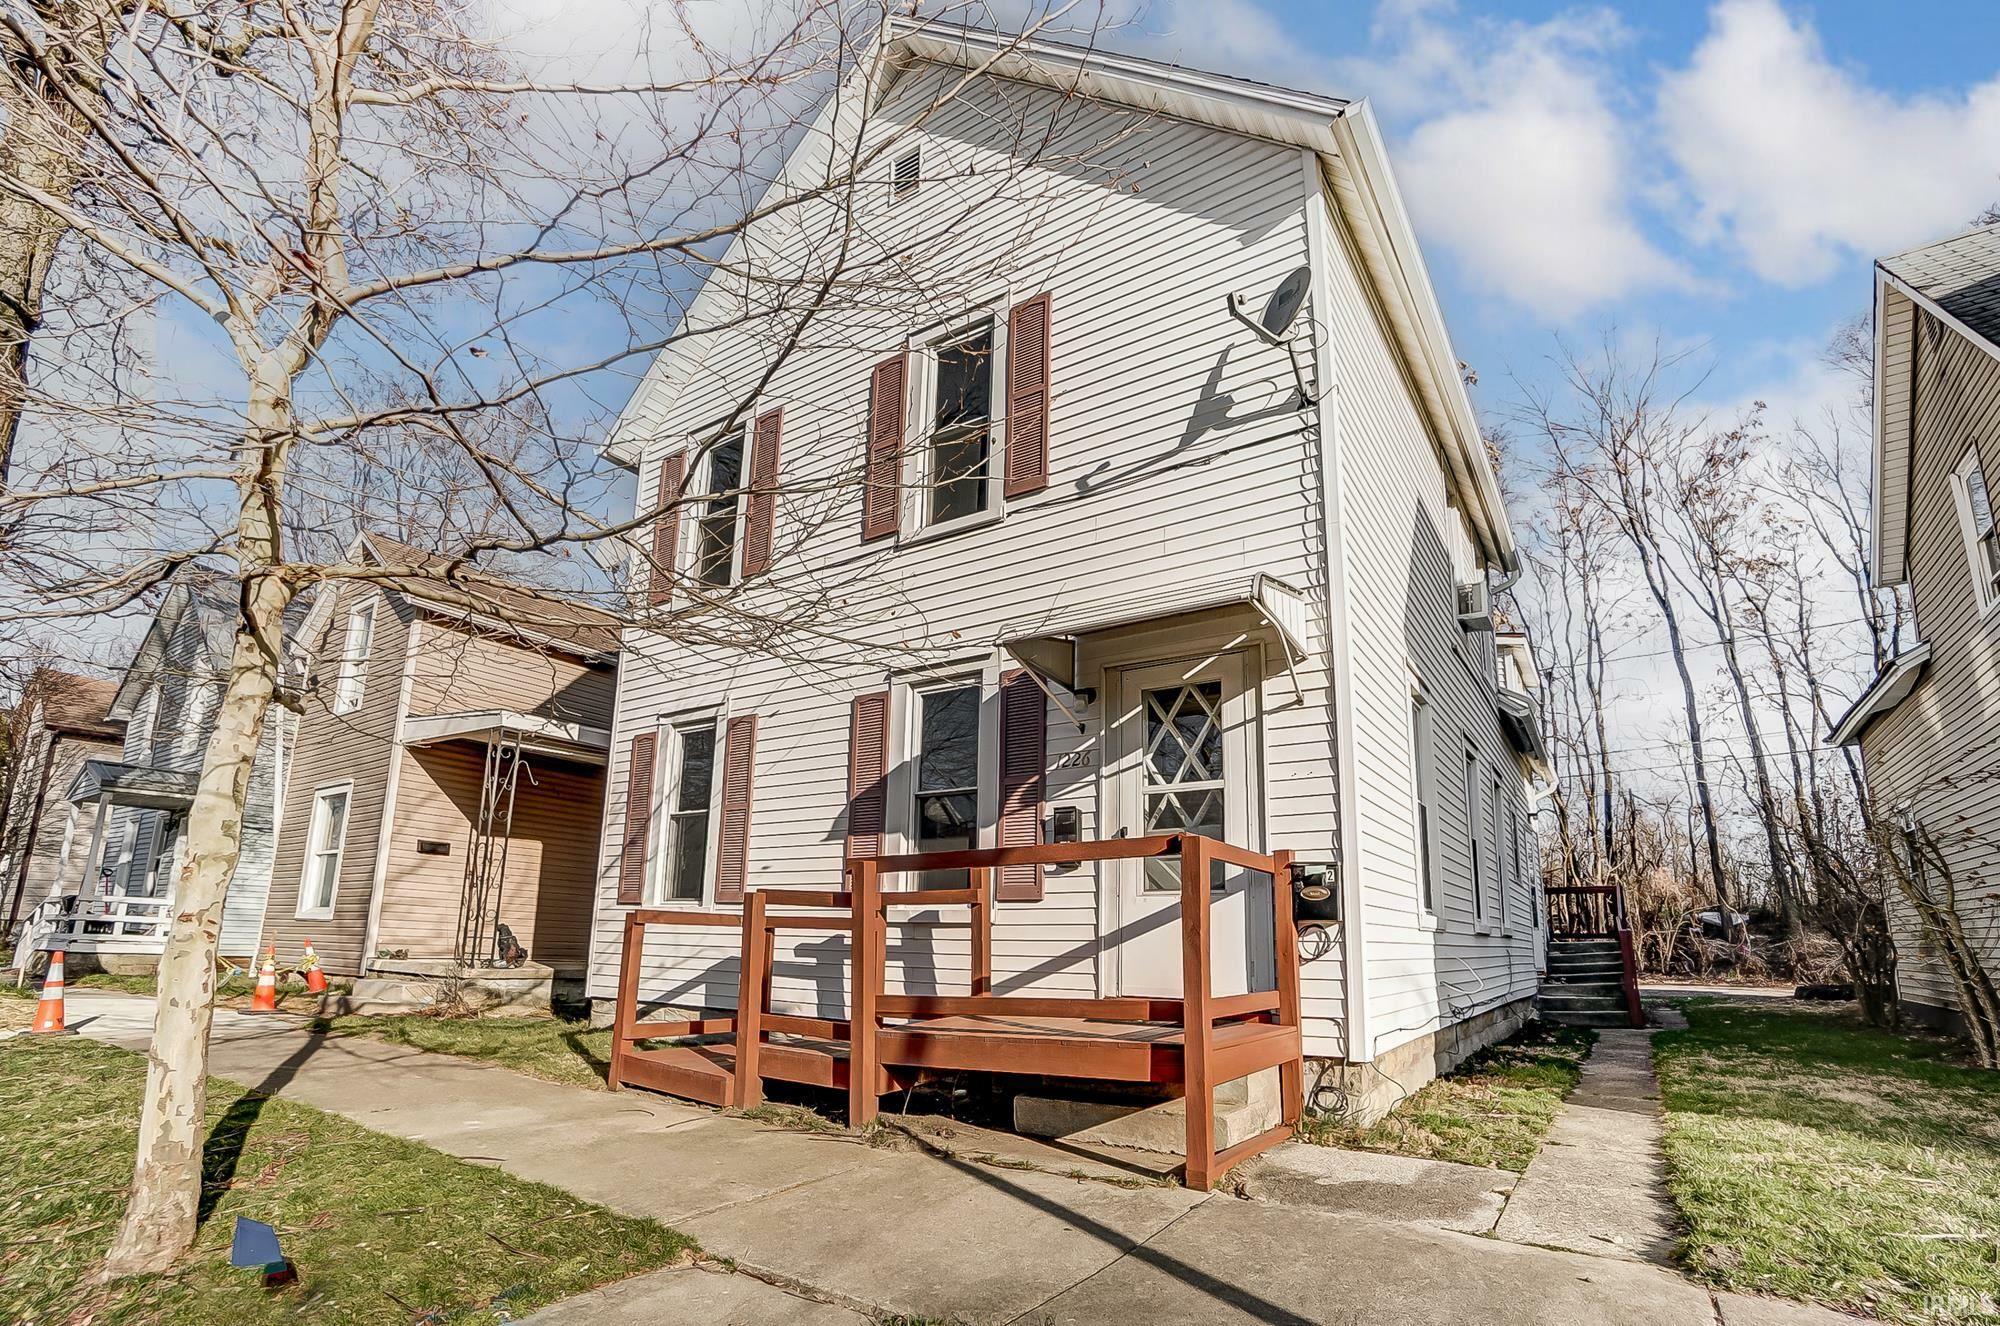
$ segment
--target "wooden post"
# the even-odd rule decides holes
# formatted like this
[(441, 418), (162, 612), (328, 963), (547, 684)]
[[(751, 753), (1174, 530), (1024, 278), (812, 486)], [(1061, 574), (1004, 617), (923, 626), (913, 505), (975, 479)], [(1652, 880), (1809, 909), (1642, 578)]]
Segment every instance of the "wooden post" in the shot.
[(992, 993), (992, 871), (987, 868), (975, 868), (970, 872), (971, 886), (977, 896), (972, 908), (970, 937), (971, 947), (971, 993), (977, 997)]
[(878, 867), (873, 860), (863, 859), (853, 862), (851, 906), (850, 978), (849, 1126), (858, 1130), (875, 1119), (879, 1102), (877, 1090), (878, 1055), (876, 1003), (881, 967), (878, 962), (883, 918)]
[[(1272, 856), (1272, 880), (1274, 911), (1274, 945), (1278, 1001), (1277, 1020), (1279, 1025), (1299, 1028), (1302, 1042), (1302, 1018), (1296, 920), (1293, 913), (1291, 872), (1294, 854), (1287, 849)], [(1302, 1055), (1280, 1064), (1281, 1098), (1281, 1123), (1295, 1127), (1301, 1118), (1303, 1103), (1303, 1068)]]
[(1212, 1187), (1214, 1175), (1213, 1094), (1210, 1065), (1211, 1015), (1209, 856), (1205, 839), (1192, 834), (1181, 837), (1181, 925), (1182, 929), (1184, 1097), (1186, 1120), (1186, 1185), (1204, 1192)]
[(637, 988), (643, 951), (644, 928), (635, 910), (627, 914), (621, 951), (620, 972), (614, 1005), (613, 1040), (607, 1083), (614, 1091), (624, 1086), (624, 1064), (629, 1036), (636, 1021)]
[(761, 1029), (769, 971), (772, 937), (767, 918), (766, 893), (760, 889), (746, 893), (743, 904), (743, 926), (736, 1017), (736, 1057), (732, 1104), (741, 1110), (759, 1104), (763, 1098), (760, 1065)]

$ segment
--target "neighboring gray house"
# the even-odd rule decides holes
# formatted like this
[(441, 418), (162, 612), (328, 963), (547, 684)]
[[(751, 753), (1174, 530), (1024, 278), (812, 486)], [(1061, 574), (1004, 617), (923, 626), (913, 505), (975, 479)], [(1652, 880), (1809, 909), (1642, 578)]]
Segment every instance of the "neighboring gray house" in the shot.
[[(231, 656), (238, 589), (231, 577), (200, 571), (183, 574), (171, 587), (116, 688), (107, 716), (125, 723), (123, 751), (115, 758), (87, 760), (65, 792), (80, 821), (61, 874), (60, 890), (81, 896), (59, 939), (74, 961), (114, 969), (143, 969), (155, 965), (162, 947), (177, 855)], [(282, 707), (273, 707), (253, 771), (245, 809), (241, 858), (226, 903), (220, 949), (225, 958), (247, 959), (257, 947), (272, 864), (280, 787), (294, 716)], [(287, 629), (303, 614), (303, 605), (295, 605)]]
[[(1922, 866), (1921, 884), (1940, 894), (1948, 885), (1975, 957), (2000, 981), (2000, 535), (1995, 509), (2000, 483), (2000, 224), (1879, 261), (1876, 268), (1876, 329), (1873, 579), (1876, 586), (1907, 588), (1916, 635), (1834, 729), (1836, 743), (1860, 746), (1877, 811), (1894, 817), (1905, 843), (1926, 842), (1935, 852)], [(1892, 893), (1889, 910), (1897, 941), (1899, 997), (1906, 1012), (1933, 1025), (1952, 1026), (1961, 1018), (1954, 984), (1907, 900)]]
[(76, 830), (76, 808), (65, 799), (67, 791), (86, 759), (116, 759), (122, 749), (124, 723), (106, 716), (116, 691), (115, 682), (80, 676), (50, 668), (40, 668), (27, 682), (15, 714), (6, 796), (4, 825), (0, 825), (0, 888), (5, 894), (3, 935), (12, 935), (18, 923), (56, 890), (59, 872)]

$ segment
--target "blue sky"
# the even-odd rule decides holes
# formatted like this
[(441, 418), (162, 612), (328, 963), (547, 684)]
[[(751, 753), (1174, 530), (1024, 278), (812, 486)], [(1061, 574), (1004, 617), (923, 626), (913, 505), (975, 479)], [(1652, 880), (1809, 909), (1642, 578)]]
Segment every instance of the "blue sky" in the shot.
[(1623, 337), (1693, 348), (1714, 371), (1703, 397), (1721, 403), (1768, 399), (1777, 418), (1815, 412), (1839, 389), (1816, 360), (1831, 330), (1868, 308), (1872, 257), (1954, 233), (2000, 196), (2000, 5), (1962, 3), (1801, 3), (1785, 0), (1588, 4), (1309, 0), (1189, 0), (1150, 4), (1126, 40), (1192, 64), (1371, 100), (1381, 121), (1459, 352), (1479, 373), (1481, 410), (1502, 416), (1519, 393), (1509, 377), (1545, 380), (1553, 332), (1586, 344), (1614, 325)]

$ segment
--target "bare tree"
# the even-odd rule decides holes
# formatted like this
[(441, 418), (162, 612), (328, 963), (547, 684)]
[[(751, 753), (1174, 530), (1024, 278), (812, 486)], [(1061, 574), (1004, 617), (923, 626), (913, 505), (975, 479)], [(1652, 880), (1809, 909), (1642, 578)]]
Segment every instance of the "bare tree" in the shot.
[[(146, 601), (178, 568), (220, 560), (234, 567), (239, 615), (175, 880), (131, 1200), (105, 1266), (113, 1276), (161, 1270), (188, 1248), (195, 1228), (216, 943), (253, 760), (273, 702), (284, 702), (287, 608), (313, 586), (350, 579), (445, 581), (473, 608), (488, 590), (478, 564), (553, 549), (599, 548), (612, 565), (636, 557), (639, 575), (597, 588), (596, 602), (674, 641), (722, 641), (802, 660), (851, 651), (859, 585), (837, 573), (779, 566), (747, 587), (709, 585), (650, 555), (648, 533), (712, 502), (762, 496), (785, 503), (793, 537), (853, 503), (859, 467), (823, 469), (777, 487), (703, 491), (704, 460), (738, 430), (765, 383), (802, 346), (867, 339), (1004, 276), (1015, 253), (1001, 244), (968, 256), (950, 242), (996, 198), (1027, 198), (1061, 170), (1089, 170), (1108, 142), (1078, 127), (1087, 99), (1065, 99), (1055, 120), (980, 80), (1013, 46), (939, 80), (893, 124), (875, 122), (883, 9), (843, 0), (795, 0), (742, 34), (709, 32), (694, 8), (665, 10), (655, 60), (632, 82), (573, 81), (525, 66), (479, 27), (479, 10), (424, 0), (354, 0), (308, 5), (243, 0), (214, 33), (159, 7), (133, 6), (107, 46), (83, 48), (64, 25), (5, 14), (8, 139), (66, 146), (68, 176), (52, 180), (45, 156), (0, 155), (0, 199), (27, 221), (0, 241), (49, 272), (38, 238), (61, 232), (82, 270), (111, 270), (136, 291), (127, 313), (176, 354), (107, 365), (89, 338), (34, 337), (44, 371), (19, 378), (23, 425), (0, 515), (10, 607), (26, 618), (112, 612)], [(628, 506), (597, 464), (595, 443), (640, 366), (661, 350), (749, 326), (762, 359), (731, 388), (736, 406), (694, 445), (680, 479)], [(986, 117), (1019, 116), (1014, 154), (952, 166), (924, 243), (887, 250), (869, 233), (899, 142), (981, 85)], [(439, 554), (419, 566), (348, 565), (339, 554), (357, 525), (382, 520)], [(753, 250), (749, 237), (775, 231), (798, 242)], [(1029, 15), (1030, 36), (1062, 15), (1058, 8)]]

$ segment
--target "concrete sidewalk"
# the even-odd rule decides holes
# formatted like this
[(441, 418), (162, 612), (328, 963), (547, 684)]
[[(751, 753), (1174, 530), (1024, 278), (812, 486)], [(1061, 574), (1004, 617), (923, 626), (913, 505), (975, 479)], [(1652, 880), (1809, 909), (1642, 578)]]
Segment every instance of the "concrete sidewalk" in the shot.
[[(567, 1191), (625, 1213), (653, 1216), (697, 1238), (709, 1253), (734, 1260), (741, 1275), (686, 1268), (658, 1272), (560, 1304), (535, 1318), (542, 1323), (848, 1323), (895, 1314), (979, 1323), (1563, 1323), (1642, 1323), (1675, 1326), (1845, 1322), (1838, 1314), (1734, 1295), (1715, 1296), (1664, 1269), (1632, 1261), (1530, 1247), (1426, 1225), (1145, 1184), (1131, 1186), (988, 1163), (939, 1148), (874, 1147), (844, 1133), (790, 1131), (641, 1093), (596, 1093), (362, 1038), (316, 1036), (286, 1017), (258, 1018), (219, 1011), (211, 1055), (213, 1072)], [(141, 1049), (150, 1035), (150, 1000), (73, 990), (69, 1024), (98, 1039)]]

